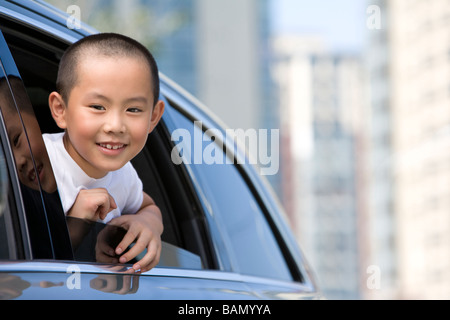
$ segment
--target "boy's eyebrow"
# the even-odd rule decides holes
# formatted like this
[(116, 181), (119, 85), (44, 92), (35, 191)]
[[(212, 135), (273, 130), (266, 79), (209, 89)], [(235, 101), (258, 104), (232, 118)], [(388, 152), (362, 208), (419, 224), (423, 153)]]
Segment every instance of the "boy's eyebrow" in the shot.
[(91, 92), (87, 94), (87, 98), (92, 99), (92, 98), (94, 99), (96, 98), (107, 101), (108, 102), (112, 101), (111, 100), (105, 96), (99, 93), (95, 92)]
[[(144, 96), (135, 96), (137, 97), (132, 97), (128, 98), (123, 102), (127, 103), (134, 102), (138, 102), (147, 103), (148, 101), (148, 99)], [(96, 98), (104, 100), (108, 102), (111, 102), (111, 99), (97, 92), (90, 92), (92, 93), (88, 93), (87, 96), (89, 98)]]
[(132, 97), (125, 100), (125, 102), (129, 103), (130, 102), (138, 102), (147, 103), (148, 101), (148, 99), (146, 97), (142, 96), (135, 96), (137, 97)]

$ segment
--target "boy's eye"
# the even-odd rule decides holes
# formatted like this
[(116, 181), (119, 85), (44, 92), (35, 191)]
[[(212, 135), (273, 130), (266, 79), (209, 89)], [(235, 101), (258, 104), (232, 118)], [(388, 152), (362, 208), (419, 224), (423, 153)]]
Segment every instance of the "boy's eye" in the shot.
[(96, 110), (105, 110), (105, 108), (103, 106), (99, 105), (90, 105), (90, 108), (92, 108)]
[(132, 108), (128, 108), (127, 111), (133, 113), (137, 113), (143, 111), (139, 108), (135, 107), (130, 107)]
[(20, 140), (21, 133), (18, 134), (13, 137), (13, 145), (14, 147), (18, 147)]

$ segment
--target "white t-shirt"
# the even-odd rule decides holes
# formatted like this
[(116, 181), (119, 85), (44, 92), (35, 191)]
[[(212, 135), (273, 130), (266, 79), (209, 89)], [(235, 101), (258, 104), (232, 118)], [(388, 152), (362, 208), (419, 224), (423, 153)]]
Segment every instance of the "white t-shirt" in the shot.
[(54, 134), (42, 134), (54, 173), (65, 215), (73, 205), (80, 190), (84, 189), (105, 188), (114, 199), (118, 207), (107, 214), (105, 219), (100, 221), (106, 223), (112, 219), (121, 215), (121, 213), (128, 213), (133, 214), (137, 212), (141, 206), (143, 201), (143, 185), (134, 168), (130, 162), (118, 170), (110, 172), (104, 177), (99, 179), (95, 179), (88, 176), (78, 165), (67, 152), (63, 143), (63, 137), (64, 133), (58, 133)]

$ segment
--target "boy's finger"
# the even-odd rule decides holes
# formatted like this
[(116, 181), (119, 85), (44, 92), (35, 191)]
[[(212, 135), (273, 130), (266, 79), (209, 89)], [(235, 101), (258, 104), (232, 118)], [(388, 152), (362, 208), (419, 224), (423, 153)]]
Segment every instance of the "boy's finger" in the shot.
[(102, 194), (102, 196), (99, 200), (99, 205), (97, 210), (99, 217), (101, 220), (105, 219), (108, 213), (117, 208), (117, 206), (114, 199), (110, 194), (106, 192), (106, 194)]
[[(121, 242), (117, 246), (115, 251), (117, 255), (120, 255), (136, 240), (137, 236), (135, 233), (130, 230), (127, 230), (127, 231)], [(130, 260), (136, 256), (137, 254), (131, 257), (131, 256), (137, 249), (132, 250), (134, 247), (130, 249), (130, 251), (125, 254), (120, 258), (120, 262), (124, 263)]]
[(153, 240), (150, 244), (147, 252), (142, 259), (133, 265), (133, 269), (138, 270), (142, 272), (144, 272), (148, 271), (154, 267), (159, 263), (161, 250), (161, 246), (159, 245), (154, 241)]
[(109, 197), (109, 202), (111, 210), (110, 211), (117, 208), (117, 205), (113, 197), (108, 193)]
[(103, 204), (98, 207), (97, 212), (99, 219), (103, 220), (104, 219), (105, 219), (107, 215), (111, 210), (109, 204)]
[[(144, 245), (144, 242), (139, 239), (129, 250), (128, 252), (121, 256), (119, 260), (121, 263), (125, 263), (133, 259), (141, 253), (146, 249), (146, 245)], [(149, 243), (147, 242), (149, 241), (145, 242), (146, 243)]]

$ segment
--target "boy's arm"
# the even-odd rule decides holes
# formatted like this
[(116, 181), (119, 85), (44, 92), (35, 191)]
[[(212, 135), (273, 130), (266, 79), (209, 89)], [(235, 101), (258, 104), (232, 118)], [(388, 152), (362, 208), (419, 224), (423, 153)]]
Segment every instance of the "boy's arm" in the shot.
[(142, 206), (136, 214), (124, 215), (111, 220), (108, 224), (119, 226), (125, 228), (127, 232), (124, 237), (115, 250), (116, 254), (120, 255), (126, 250), (131, 243), (135, 242), (135, 245), (127, 252), (120, 257), (119, 262), (125, 263), (136, 257), (147, 248), (147, 252), (142, 259), (133, 265), (134, 270), (144, 272), (149, 270), (158, 264), (161, 251), (161, 235), (163, 231), (163, 226), (161, 212), (151, 197), (144, 192)]

